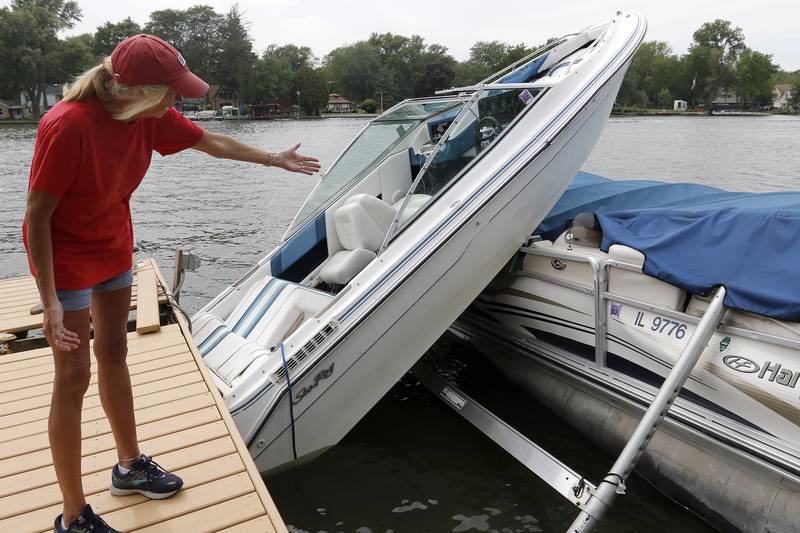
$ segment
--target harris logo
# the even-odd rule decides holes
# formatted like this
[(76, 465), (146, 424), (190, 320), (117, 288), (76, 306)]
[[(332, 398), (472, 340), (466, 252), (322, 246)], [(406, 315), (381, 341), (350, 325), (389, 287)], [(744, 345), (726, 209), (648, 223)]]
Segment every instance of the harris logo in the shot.
[(745, 357), (734, 355), (730, 355), (723, 358), (723, 363), (733, 370), (744, 373), (757, 373), (760, 369), (760, 365), (751, 359)]

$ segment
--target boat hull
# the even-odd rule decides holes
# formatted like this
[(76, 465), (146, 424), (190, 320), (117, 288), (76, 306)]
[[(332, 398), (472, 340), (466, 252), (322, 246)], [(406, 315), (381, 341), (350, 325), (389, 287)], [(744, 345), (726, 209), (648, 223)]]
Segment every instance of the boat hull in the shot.
[[(526, 239), (530, 231), (550, 209), (593, 148), (605, 124), (626, 69), (620, 68), (546, 149), (519, 169), (511, 180), (467, 219), (404, 280), (396, 282), (393, 291), (347, 334), (331, 343), (326, 352), (293, 383), (291, 396), (286, 388), (278, 390), (252, 409), (256, 416), (242, 415), (263, 420), (252, 435), (250, 449), (260, 470), (268, 471), (294, 459), (312, 454), (337, 443), (446, 330), (492, 279)], [(290, 414), (289, 397), (293, 401)], [(299, 397), (297, 392), (308, 390)]]

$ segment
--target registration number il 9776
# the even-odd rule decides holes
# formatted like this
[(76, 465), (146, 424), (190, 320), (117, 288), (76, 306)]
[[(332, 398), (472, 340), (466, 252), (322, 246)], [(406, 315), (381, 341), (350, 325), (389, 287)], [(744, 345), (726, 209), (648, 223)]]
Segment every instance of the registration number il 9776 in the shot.
[(687, 325), (683, 323), (664, 317), (656, 315), (654, 316), (647, 316), (643, 311), (638, 311), (634, 319), (634, 325), (643, 328), (648, 328), (653, 332), (664, 335), (673, 337), (677, 339), (681, 339), (685, 337), (687, 329)]

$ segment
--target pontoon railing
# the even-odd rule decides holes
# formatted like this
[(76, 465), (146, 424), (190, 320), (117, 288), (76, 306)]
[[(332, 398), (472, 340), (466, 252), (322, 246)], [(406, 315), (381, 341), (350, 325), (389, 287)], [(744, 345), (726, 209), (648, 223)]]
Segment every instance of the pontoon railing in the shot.
[[(522, 253), (585, 263), (592, 265), (593, 279), (593, 287), (588, 287), (579, 283), (561, 279), (545, 274), (516, 270), (510, 273), (516, 276), (534, 278), (546, 282), (580, 291), (593, 296), (595, 304), (595, 361), (598, 365), (605, 366), (606, 358), (607, 316), (606, 303), (610, 301), (632, 305), (678, 320), (697, 326), (702, 318), (608, 291), (608, 282), (611, 269), (615, 268), (642, 274), (642, 267), (617, 260), (609, 259), (603, 261), (601, 267), (599, 259), (575, 253), (544, 249), (533, 244), (519, 249)], [(800, 349), (800, 341), (720, 323), (717, 329), (721, 333), (735, 335), (793, 349)]]

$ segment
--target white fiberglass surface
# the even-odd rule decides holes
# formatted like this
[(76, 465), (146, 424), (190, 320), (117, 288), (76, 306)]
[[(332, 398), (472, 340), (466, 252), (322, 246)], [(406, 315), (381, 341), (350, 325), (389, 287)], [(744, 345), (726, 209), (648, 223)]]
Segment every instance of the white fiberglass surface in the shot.
[(416, 180), (409, 193), (409, 198), (429, 198), (425, 204), (415, 201), (407, 201), (398, 217), (399, 222), (404, 223), (410, 219), (413, 211), (418, 212), (443, 190), (458, 179), (469, 164), (496, 142), (500, 135), (528, 106), (533, 104), (541, 90), (516, 88), (485, 90), (473, 97), (458, 119), (448, 130), (420, 176)]

